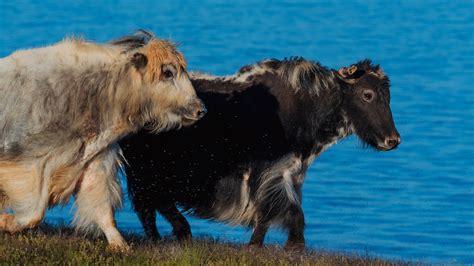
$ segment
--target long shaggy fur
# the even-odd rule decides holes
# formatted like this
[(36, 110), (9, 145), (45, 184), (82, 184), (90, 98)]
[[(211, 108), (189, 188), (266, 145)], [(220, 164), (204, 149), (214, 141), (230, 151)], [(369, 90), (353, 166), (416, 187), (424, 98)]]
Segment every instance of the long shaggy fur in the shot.
[[(67, 39), (49, 47), (18, 51), (0, 61), (0, 204), (2, 208), (11, 207), (15, 213), (15, 220), (0, 214), (0, 230), (14, 231), (33, 226), (41, 220), (47, 207), (66, 202), (72, 194), (77, 194), (76, 203), (78, 210), (75, 222), (81, 229), (97, 224), (105, 233), (110, 242), (122, 242), (113, 222), (113, 209), (121, 205), (121, 193), (116, 177), (120, 149), (113, 144), (126, 135), (148, 125), (158, 132), (180, 125), (183, 113), (198, 103), (202, 105), (197, 97), (186, 72), (186, 61), (172, 43), (155, 38), (152, 33), (142, 31), (134, 36), (128, 36), (107, 44), (102, 45), (77, 39)], [(163, 80), (161, 72), (164, 65), (174, 68), (177, 73), (173, 80)]]
[(75, 204), (77, 208), (73, 223), (80, 230), (90, 233), (98, 233), (97, 226), (94, 221), (98, 215), (103, 215), (95, 211), (103, 209), (103, 206), (112, 206), (113, 210), (122, 207), (122, 194), (118, 177), (120, 172), (123, 167), (123, 163), (124, 159), (119, 146), (115, 143), (107, 152), (101, 155), (102, 157), (98, 163), (89, 165), (84, 177), (81, 181), (81, 186), (76, 196)]
[[(258, 186), (252, 188), (257, 191), (251, 191), (251, 183), (249, 185), (250, 173), (244, 173), (241, 180), (229, 177), (221, 179), (216, 188), (216, 199), (213, 208), (213, 216), (216, 220), (233, 225), (238, 225), (251, 226), (258, 218), (262, 203), (266, 203), (265, 210), (268, 214), (274, 212), (278, 213), (292, 205), (300, 205), (300, 201), (298, 193), (295, 189), (294, 176), (300, 174), (302, 169), (302, 164), (300, 159), (293, 154), (289, 154), (265, 166), (263, 171), (258, 174)], [(283, 213), (274, 220), (282, 220), (284, 213)]]

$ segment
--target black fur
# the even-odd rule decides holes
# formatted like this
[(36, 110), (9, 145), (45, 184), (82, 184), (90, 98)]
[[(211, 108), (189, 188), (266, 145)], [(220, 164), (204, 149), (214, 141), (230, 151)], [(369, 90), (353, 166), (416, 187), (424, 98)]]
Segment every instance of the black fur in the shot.
[[(333, 71), (299, 57), (284, 61), (275, 60), (263, 61), (253, 66), (244, 66), (236, 76), (251, 72), (256, 66), (265, 69), (264, 73), (251, 75), (244, 81), (221, 77), (210, 80), (194, 78), (192, 82), (199, 96), (205, 103), (209, 113), (192, 127), (154, 135), (143, 131), (120, 142), (129, 165), (126, 170), (130, 197), (148, 236), (155, 239), (160, 237), (156, 229), (155, 218), (157, 211), (170, 221), (178, 238), (182, 239), (191, 238), (191, 230), (186, 220), (175, 207), (179, 207), (199, 217), (243, 224), (255, 228), (249, 244), (262, 245), (268, 226), (278, 225), (288, 230), (288, 247), (304, 247), (304, 217), (301, 205), (301, 188), (304, 176), (313, 158), (320, 154), (324, 147), (355, 131), (369, 145), (377, 147), (380, 139), (397, 133), (391, 115), (389, 104), (388, 78), (370, 74), (380, 69), (366, 60), (356, 65), (363, 74), (357, 77), (356, 83), (349, 83)], [(360, 90), (373, 89), (378, 97), (372, 104), (364, 104), (360, 97)], [(223, 213), (235, 210), (250, 215), (248, 219), (236, 216), (228, 220)], [(278, 185), (285, 183), (291, 184), (290, 194)], [(297, 82), (290, 82), (295, 73), (298, 78)], [(290, 200), (292, 192), (298, 196), (296, 200)], [(263, 185), (264, 177), (271, 181)], [(276, 189), (266, 191), (263, 186)], [(289, 182), (285, 174), (291, 173)]]
[(129, 51), (137, 49), (146, 45), (151, 39), (155, 38), (154, 34), (148, 31), (142, 30), (138, 30), (132, 35), (127, 36), (108, 42), (112, 45), (121, 46), (125, 48), (126, 48), (125, 51)]

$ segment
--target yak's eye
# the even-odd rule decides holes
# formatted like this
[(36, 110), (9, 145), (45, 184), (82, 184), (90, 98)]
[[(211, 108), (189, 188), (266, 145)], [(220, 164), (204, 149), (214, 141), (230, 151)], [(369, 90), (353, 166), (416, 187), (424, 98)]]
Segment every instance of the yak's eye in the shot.
[(170, 80), (174, 78), (176, 72), (173, 66), (171, 65), (164, 65), (162, 69), (162, 75), (164, 80)]
[(168, 80), (173, 78), (173, 76), (174, 76), (172, 71), (168, 70), (165, 70), (163, 73), (164, 78)]
[(363, 100), (367, 102), (371, 102), (374, 98), (375, 94), (375, 92), (371, 90), (364, 90), (362, 96)]

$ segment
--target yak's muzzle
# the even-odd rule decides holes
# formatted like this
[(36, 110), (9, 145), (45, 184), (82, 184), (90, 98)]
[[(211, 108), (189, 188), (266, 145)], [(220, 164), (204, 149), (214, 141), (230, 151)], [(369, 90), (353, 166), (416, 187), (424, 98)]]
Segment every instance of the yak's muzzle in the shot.
[(183, 109), (182, 116), (182, 123), (184, 126), (188, 126), (194, 123), (200, 119), (207, 113), (207, 109), (204, 104), (200, 99), (199, 99), (192, 101), (184, 111)]
[(401, 143), (401, 139), (399, 134), (397, 132), (389, 137), (386, 137), (383, 142), (384, 143), (379, 143), (377, 148), (380, 150), (382, 150), (386, 151), (394, 149)]

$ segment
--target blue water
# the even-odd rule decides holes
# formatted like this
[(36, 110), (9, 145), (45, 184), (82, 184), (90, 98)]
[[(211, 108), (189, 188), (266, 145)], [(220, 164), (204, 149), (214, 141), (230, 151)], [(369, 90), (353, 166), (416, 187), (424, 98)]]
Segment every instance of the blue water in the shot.
[[(139, 28), (149, 29), (161, 36), (178, 42), (189, 63), (189, 69), (219, 74), (232, 74), (243, 65), (265, 58), (281, 58), (296, 55), (322, 62), (326, 66), (337, 68), (367, 57), (382, 65), (392, 82), (392, 109), (398, 129), (402, 136), (402, 144), (396, 151), (384, 153), (364, 149), (354, 136), (325, 152), (310, 168), (304, 188), (304, 208), (307, 222), (306, 237), (309, 246), (320, 249), (427, 262), (474, 263), (474, 151), (474, 91), (472, 80), (474, 76), (474, 1), (393, 1), (286, 2), (262, 1), (255, 3), (223, 1), (175, 1), (143, 1), (85, 1), (81, 4), (71, 1), (0, 1), (0, 57), (5, 56), (20, 48), (35, 47), (59, 41), (65, 36), (83, 36), (90, 40), (107, 41)], [(232, 241), (245, 242), (250, 238), (250, 231), (191, 218), (194, 235), (209, 235)], [(121, 230), (141, 232), (140, 226), (127, 201), (124, 209), (116, 214)], [(53, 209), (47, 213), (47, 222), (70, 221), (72, 214), (70, 207)], [(266, 242), (283, 244), (286, 237), (280, 231), (270, 231)], [(160, 220), (159, 229), (166, 234), (171, 232), (168, 224)]]

